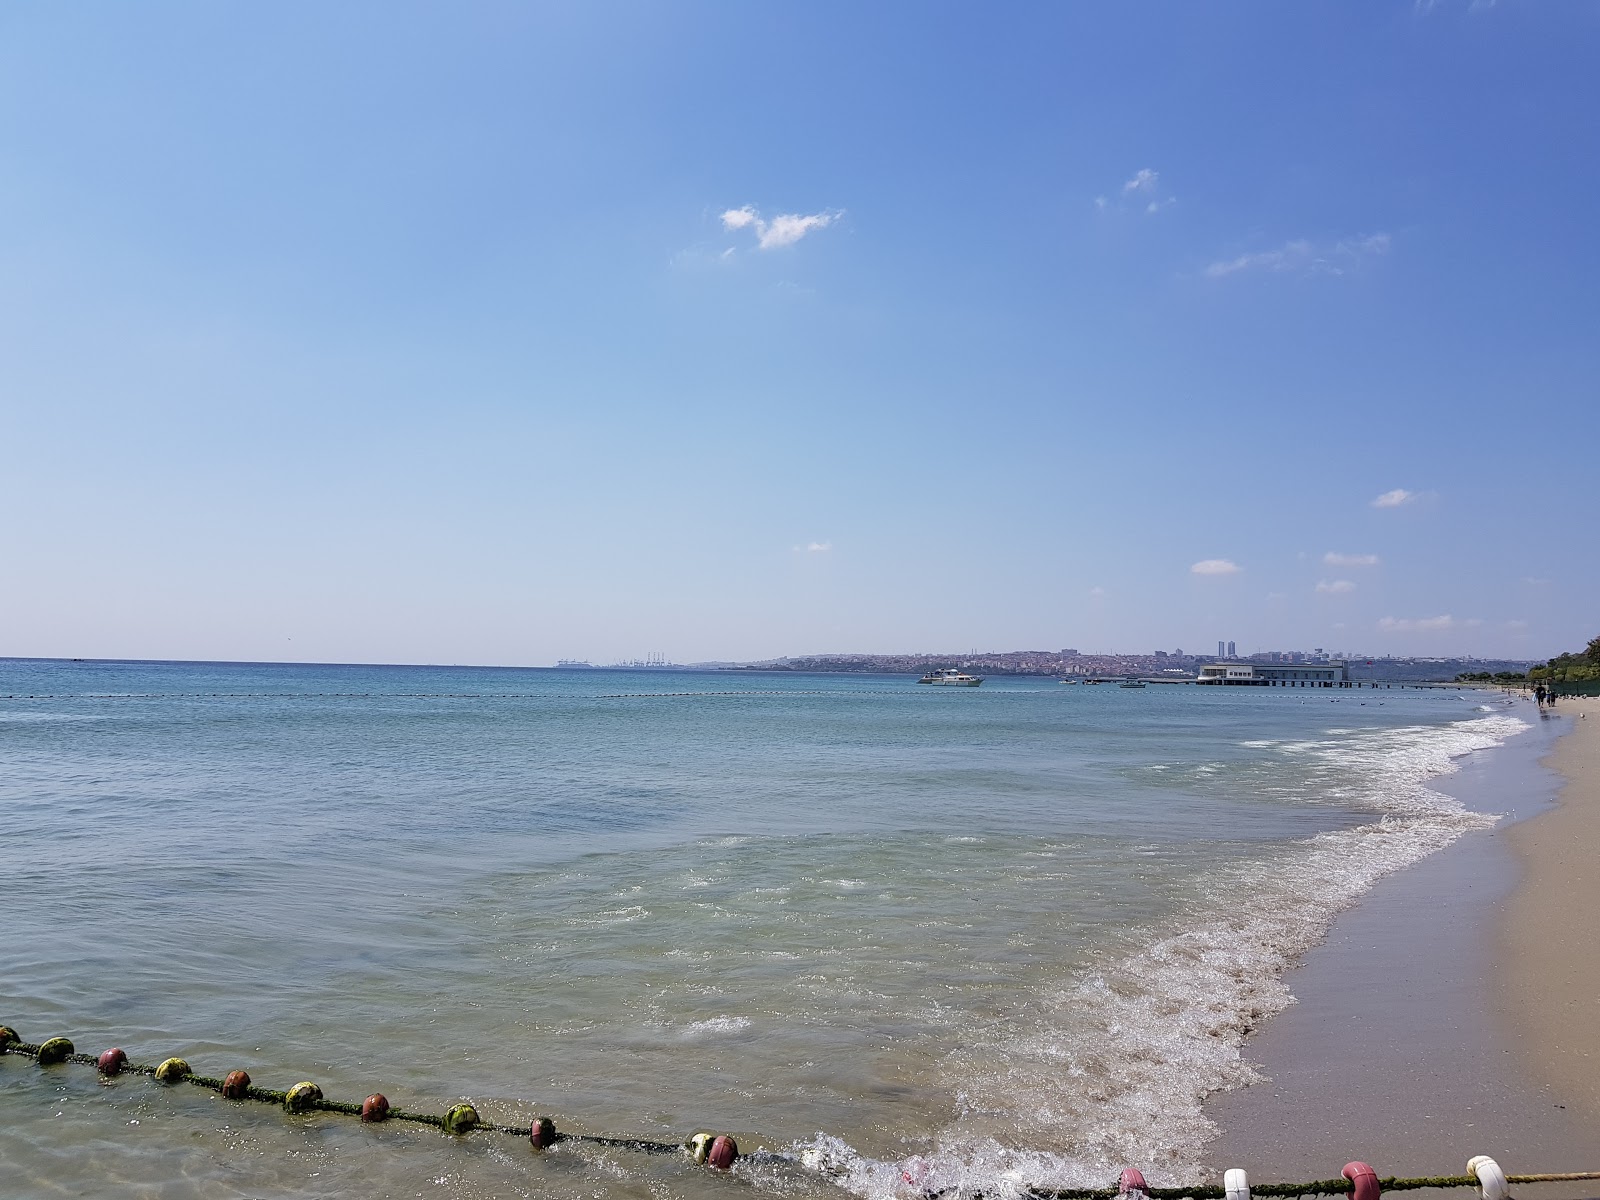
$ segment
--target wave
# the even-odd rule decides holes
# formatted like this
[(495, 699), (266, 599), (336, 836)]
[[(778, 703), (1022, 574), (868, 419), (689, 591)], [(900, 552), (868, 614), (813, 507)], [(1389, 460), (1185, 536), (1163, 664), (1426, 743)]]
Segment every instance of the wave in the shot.
[(1360, 731), (1340, 730), (1321, 740), (1279, 744), (1274, 752), (1305, 756), (1322, 783), (1335, 783), (1319, 769), (1337, 767), (1337, 804), (1374, 813), (1376, 821), (1298, 841), (1272, 855), (1208, 872), (1183, 922), (1148, 931), (1138, 947), (1038, 995), (1005, 1020), (978, 1030), (944, 1065), (962, 1087), (959, 1119), (908, 1165), (861, 1155), (841, 1139), (821, 1134), (792, 1148), (801, 1161), (856, 1194), (874, 1200), (903, 1191), (903, 1172), (929, 1190), (1015, 1191), (1028, 1187), (1103, 1187), (1109, 1169), (1137, 1162), (1154, 1185), (1197, 1183), (1207, 1146), (1219, 1132), (1202, 1107), (1207, 1095), (1257, 1082), (1261, 1077), (1241, 1052), (1248, 1032), (1294, 1001), (1281, 976), (1290, 965), (1324, 936), (1334, 917), (1384, 877), (1499, 819), (1469, 810), (1427, 783), (1456, 770), (1463, 755), (1499, 745), (1529, 726), (1502, 714), (1436, 726)]

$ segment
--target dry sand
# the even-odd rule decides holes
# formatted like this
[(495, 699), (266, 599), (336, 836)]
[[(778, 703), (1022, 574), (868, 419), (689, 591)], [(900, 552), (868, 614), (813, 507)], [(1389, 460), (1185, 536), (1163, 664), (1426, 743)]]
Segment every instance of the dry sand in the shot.
[[(1561, 699), (1555, 709), (1569, 729), (1546, 763), (1565, 777), (1557, 809), (1511, 827), (1505, 836), (1523, 867), (1525, 876), (1506, 904), (1495, 947), (1498, 1008), (1508, 1034), (1533, 1071), (1592, 1124), (1600, 1123), (1600, 698)], [(1600, 1167), (1600, 1134), (1595, 1136), (1596, 1165)]]
[[(1471, 1154), (1488, 1153), (1512, 1173), (1600, 1169), (1600, 1139), (1592, 1113), (1600, 1104), (1600, 1084), (1588, 1073), (1600, 1060), (1600, 703), (1562, 700), (1554, 717), (1519, 703), (1518, 714), (1538, 724), (1495, 753), (1472, 756), (1446, 787), (1473, 808), (1524, 818), (1466, 838), (1383, 882), (1337, 920), (1328, 938), (1285, 979), (1299, 1000), (1246, 1042), (1244, 1054), (1263, 1066), (1268, 1082), (1211, 1098), (1206, 1108), (1223, 1131), (1210, 1156), (1215, 1167), (1244, 1166), (1260, 1181), (1327, 1177), (1351, 1159), (1365, 1159), (1385, 1175), (1457, 1174)], [(1600, 1184), (1584, 1183), (1518, 1189), (1532, 1200), (1600, 1195)]]

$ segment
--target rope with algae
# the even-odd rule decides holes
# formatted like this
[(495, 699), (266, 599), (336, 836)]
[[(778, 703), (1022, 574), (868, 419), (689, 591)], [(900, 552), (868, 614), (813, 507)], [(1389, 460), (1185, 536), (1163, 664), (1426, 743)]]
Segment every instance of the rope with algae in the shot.
[(305, 1081), (285, 1091), (255, 1086), (241, 1070), (222, 1078), (196, 1074), (185, 1060), (172, 1057), (155, 1066), (130, 1061), (118, 1050), (109, 1050), (99, 1057), (79, 1053), (67, 1038), (52, 1038), (38, 1044), (25, 1042), (9, 1027), (0, 1025), (0, 1054), (13, 1053), (33, 1058), (42, 1066), (71, 1063), (93, 1066), (107, 1074), (140, 1074), (168, 1083), (183, 1082), (223, 1094), (227, 1098), (276, 1104), (291, 1112), (325, 1111), (361, 1117), (365, 1121), (397, 1120), (436, 1127), (448, 1132), (462, 1134), (478, 1129), (531, 1138), (539, 1148), (564, 1141), (631, 1150), (648, 1154), (681, 1154), (686, 1148), (700, 1161), (706, 1161), (711, 1149), (709, 1140), (702, 1150), (695, 1142), (707, 1135), (698, 1135), (685, 1145), (644, 1138), (594, 1135), (557, 1131), (549, 1118), (536, 1118), (529, 1128), (483, 1122), (471, 1105), (459, 1104), (442, 1114), (391, 1107), (380, 1093), (360, 1103), (327, 1099), (316, 1085)]
[[(457, 1104), (442, 1115), (391, 1107), (380, 1093), (360, 1103), (326, 1099), (316, 1084), (302, 1081), (285, 1091), (255, 1086), (244, 1071), (236, 1071), (221, 1079), (195, 1073), (183, 1058), (170, 1058), (155, 1066), (130, 1061), (120, 1049), (108, 1050), (98, 1057), (77, 1053), (72, 1041), (60, 1036), (40, 1043), (25, 1043), (14, 1029), (0, 1024), (0, 1056), (11, 1052), (33, 1058), (42, 1068), (65, 1062), (93, 1066), (105, 1074), (137, 1073), (167, 1083), (184, 1082), (214, 1091), (228, 1098), (278, 1104), (291, 1113), (325, 1111), (360, 1117), (364, 1121), (396, 1120), (435, 1127), (455, 1135), (481, 1130), (528, 1137), (536, 1149), (572, 1142), (658, 1155), (689, 1154), (696, 1162), (726, 1169), (740, 1156), (735, 1142), (729, 1136), (698, 1132), (682, 1145), (646, 1138), (558, 1132), (550, 1118), (534, 1118), (528, 1127), (483, 1122), (471, 1104)], [(1353, 1179), (1341, 1177), (1293, 1183), (1252, 1183), (1249, 1188), (1250, 1196), (1291, 1197), (1349, 1194), (1357, 1189)], [(1377, 1183), (1383, 1192), (1482, 1186), (1476, 1175), (1378, 1178)], [(1148, 1200), (1226, 1200), (1229, 1191), (1218, 1185), (1144, 1187)], [(1035, 1186), (1026, 1190), (1031, 1200), (1104, 1200), (1121, 1195), (1118, 1188), (1047, 1188)], [(1509, 1184), (1600, 1180), (1600, 1171), (1504, 1175)]]

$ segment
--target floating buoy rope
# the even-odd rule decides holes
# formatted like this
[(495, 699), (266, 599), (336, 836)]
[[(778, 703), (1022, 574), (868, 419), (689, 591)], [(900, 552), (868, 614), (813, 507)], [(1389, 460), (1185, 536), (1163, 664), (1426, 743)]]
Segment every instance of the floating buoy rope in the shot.
[(167, 1084), (186, 1083), (217, 1092), (227, 1099), (272, 1103), (293, 1114), (327, 1111), (356, 1116), (368, 1123), (396, 1120), (432, 1126), (460, 1136), (479, 1129), (529, 1138), (532, 1148), (542, 1150), (567, 1141), (654, 1154), (681, 1154), (687, 1149), (694, 1160), (726, 1171), (740, 1155), (736, 1141), (729, 1135), (698, 1134), (685, 1145), (631, 1137), (615, 1137), (559, 1132), (550, 1117), (535, 1117), (527, 1127), (486, 1123), (471, 1104), (459, 1103), (442, 1115), (394, 1108), (382, 1093), (372, 1094), (359, 1104), (326, 1098), (318, 1084), (304, 1080), (283, 1091), (254, 1086), (247, 1072), (237, 1069), (221, 1079), (195, 1073), (184, 1058), (170, 1057), (156, 1066), (132, 1062), (121, 1048), (114, 1047), (95, 1057), (77, 1053), (70, 1039), (52, 1038), (40, 1044), (25, 1043), (12, 1027), (0, 1025), (0, 1055), (9, 1053), (32, 1057), (42, 1068), (70, 1062), (91, 1065), (107, 1076), (128, 1073), (148, 1076)]
[[(457, 1103), (442, 1115), (394, 1108), (382, 1093), (374, 1093), (359, 1104), (327, 1099), (316, 1082), (300, 1081), (284, 1092), (254, 1086), (247, 1072), (235, 1069), (222, 1079), (196, 1074), (185, 1059), (172, 1056), (155, 1066), (133, 1062), (116, 1046), (95, 1056), (78, 1053), (69, 1038), (55, 1037), (38, 1044), (25, 1042), (13, 1028), (0, 1024), (0, 1055), (15, 1054), (33, 1058), (41, 1068), (71, 1063), (93, 1066), (103, 1075), (141, 1074), (167, 1084), (186, 1083), (220, 1093), (226, 1099), (272, 1103), (295, 1115), (321, 1111), (353, 1115), (368, 1123), (396, 1120), (428, 1125), (459, 1137), (480, 1130), (526, 1137), (534, 1151), (569, 1142), (654, 1154), (685, 1154), (696, 1163), (727, 1172), (741, 1155), (733, 1136), (700, 1131), (681, 1144), (642, 1138), (559, 1132), (551, 1117), (534, 1117), (526, 1127), (485, 1123), (471, 1103)], [(1379, 1177), (1373, 1167), (1361, 1161), (1348, 1162), (1338, 1178), (1291, 1183), (1251, 1184), (1244, 1169), (1226, 1170), (1223, 1185), (1151, 1187), (1137, 1168), (1122, 1169), (1115, 1188), (1028, 1188), (1024, 1194), (1034, 1200), (1249, 1200), (1258, 1197), (1352, 1195), (1354, 1200), (1380, 1200), (1382, 1192), (1467, 1187), (1479, 1189), (1482, 1200), (1509, 1200), (1509, 1184), (1600, 1180), (1600, 1171), (1507, 1175), (1493, 1158), (1480, 1154), (1469, 1159), (1465, 1176)], [(900, 1176), (909, 1189), (930, 1200), (945, 1193), (930, 1186), (932, 1166), (918, 1155), (901, 1165)], [(771, 1155), (773, 1159), (794, 1162), (788, 1155)], [(970, 1200), (984, 1200), (983, 1193), (975, 1193)]]

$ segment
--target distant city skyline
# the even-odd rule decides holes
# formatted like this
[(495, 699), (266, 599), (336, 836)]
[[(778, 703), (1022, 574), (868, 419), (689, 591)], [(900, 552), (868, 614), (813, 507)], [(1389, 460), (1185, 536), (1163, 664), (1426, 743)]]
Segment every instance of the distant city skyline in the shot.
[(1600, 23), (1592, 6), (1397, 0), (1335, 5), (1014, 5), (1001, 14), (950, 4), (451, 6), (54, 5), (22, 0), (0, 17), (0, 438), (1, 655), (215, 660), (547, 664), (562, 659), (752, 660), (850, 647), (1088, 645), (1362, 645), (1368, 652), (1546, 659), (1600, 633), (1589, 458), (1600, 437), (1592, 115), (1600, 106)]

